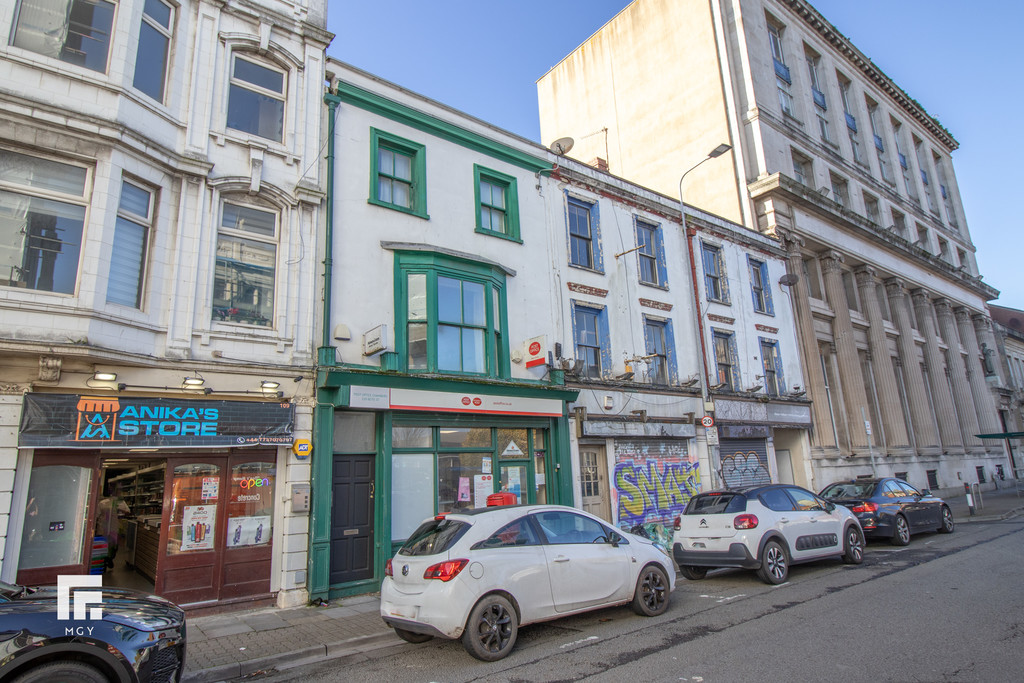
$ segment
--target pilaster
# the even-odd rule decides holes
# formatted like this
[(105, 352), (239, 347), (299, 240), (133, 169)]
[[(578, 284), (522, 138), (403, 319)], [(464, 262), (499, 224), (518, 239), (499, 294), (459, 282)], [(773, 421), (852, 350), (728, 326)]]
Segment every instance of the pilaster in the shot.
[(935, 301), (934, 306), (941, 334), (947, 345), (947, 367), (953, 390), (953, 397), (956, 407), (964, 445), (973, 449), (980, 449), (983, 443), (977, 438), (979, 423), (961, 352), (961, 343), (951, 307), (948, 299), (940, 298)]
[(985, 380), (984, 368), (981, 361), (981, 354), (975, 329), (972, 320), (971, 312), (966, 307), (957, 307), (955, 311), (955, 317), (961, 340), (966, 352), (965, 366), (972, 396), (977, 412), (979, 424), (982, 433), (996, 433), (1001, 432), (1002, 428), (994, 399)]
[(917, 358), (917, 346), (914, 340), (914, 328), (903, 281), (897, 278), (891, 278), (885, 281), (886, 293), (889, 299), (890, 309), (899, 334), (898, 346), (905, 383), (905, 389), (916, 445), (919, 451), (923, 448), (936, 448), (940, 446), (936, 422), (929, 408), (928, 397), (922, 373)]

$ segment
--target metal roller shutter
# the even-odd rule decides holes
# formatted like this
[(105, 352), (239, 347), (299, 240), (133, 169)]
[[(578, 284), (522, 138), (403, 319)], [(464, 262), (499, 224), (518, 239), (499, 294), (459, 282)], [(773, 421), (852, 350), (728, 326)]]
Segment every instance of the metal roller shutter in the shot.
[(721, 439), (720, 444), (720, 455), (723, 479), (727, 487), (732, 488), (766, 484), (771, 483), (771, 479), (765, 439)]

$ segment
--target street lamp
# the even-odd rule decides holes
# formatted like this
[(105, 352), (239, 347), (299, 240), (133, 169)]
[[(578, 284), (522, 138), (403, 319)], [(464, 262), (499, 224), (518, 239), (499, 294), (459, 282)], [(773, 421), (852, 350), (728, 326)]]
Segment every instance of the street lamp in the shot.
[(719, 157), (731, 149), (731, 145), (722, 143), (709, 152), (705, 157), (685, 171), (682, 175), (679, 182), (679, 198), (681, 214), (681, 225), (684, 237), (684, 248), (687, 253), (691, 269), (693, 288), (696, 335), (696, 341), (699, 349), (700, 369), (703, 377), (702, 386), (702, 397), (705, 404), (710, 401), (708, 370), (707, 366), (705, 344), (695, 260), (691, 242), (691, 236), (686, 225), (686, 212), (683, 194), (683, 182), (687, 174), (694, 170), (706, 161)]
[[(711, 400), (707, 362), (707, 357), (695, 260), (691, 239), (692, 235), (686, 225), (686, 210), (683, 195), (683, 181), (688, 174), (705, 162), (720, 156), (732, 148), (729, 144), (722, 143), (709, 152), (705, 157), (685, 171), (679, 179), (679, 197), (681, 216), (681, 225), (684, 237), (683, 244), (688, 257), (691, 270), (693, 292), (695, 327), (695, 340), (699, 351), (700, 369), (702, 376), (702, 400), (704, 413), (713, 412), (714, 408)], [(717, 487), (718, 472), (715, 467), (718, 465), (717, 446), (708, 445), (708, 459), (711, 471), (711, 482), (713, 487)]]

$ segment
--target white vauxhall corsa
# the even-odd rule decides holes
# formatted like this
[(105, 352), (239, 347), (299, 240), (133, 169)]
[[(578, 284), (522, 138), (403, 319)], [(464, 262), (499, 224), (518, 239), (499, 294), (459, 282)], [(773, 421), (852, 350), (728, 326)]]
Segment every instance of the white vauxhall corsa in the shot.
[(440, 515), (422, 523), (387, 564), (381, 591), (381, 616), (406, 642), (424, 642), (435, 636), (461, 640), (468, 653), (481, 660), (494, 661), (505, 657), (515, 645), (519, 626), (604, 607), (628, 604), (639, 614), (653, 617), (666, 611), (676, 574), (667, 553), (648, 539), (612, 528), (601, 520), (577, 509), (554, 505), (490, 507)]
[(787, 580), (790, 564), (829, 558), (840, 558), (846, 563), (861, 564), (864, 552), (864, 535), (858, 519), (850, 510), (825, 500), (799, 486), (780, 484), (699, 493), (691, 498), (682, 516), (676, 520), (673, 543), (673, 554), (683, 576), (691, 580), (702, 580), (710, 569), (726, 567), (756, 569), (759, 577), (768, 584), (781, 584)]

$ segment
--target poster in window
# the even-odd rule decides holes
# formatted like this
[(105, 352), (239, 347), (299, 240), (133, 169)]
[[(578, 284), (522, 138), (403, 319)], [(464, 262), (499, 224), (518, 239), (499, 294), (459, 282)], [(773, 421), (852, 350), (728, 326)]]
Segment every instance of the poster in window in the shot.
[(268, 514), (264, 516), (253, 516), (229, 518), (227, 534), (227, 547), (262, 545), (270, 542), (271, 518)]
[(211, 550), (214, 546), (214, 521), (216, 517), (216, 505), (200, 505), (198, 506), (185, 506), (183, 511), (181, 551), (203, 550)]
[(488, 474), (474, 475), (474, 508), (486, 507), (486, 502), (487, 496), (493, 493), (493, 475)]

